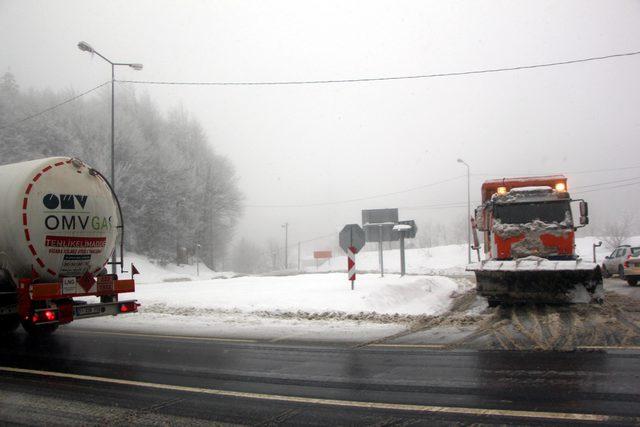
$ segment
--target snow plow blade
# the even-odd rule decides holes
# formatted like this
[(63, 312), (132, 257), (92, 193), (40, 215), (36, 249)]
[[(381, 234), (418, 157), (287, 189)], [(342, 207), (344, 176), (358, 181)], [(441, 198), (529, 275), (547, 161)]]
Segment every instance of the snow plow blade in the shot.
[(603, 286), (600, 268), (597, 264), (575, 260), (554, 261), (536, 257), (528, 257), (516, 260), (491, 260), (469, 265), (466, 271), (474, 271), (476, 276), (476, 288), (479, 295), (486, 297), (492, 306), (502, 303), (510, 304), (517, 303), (578, 303), (603, 302)]

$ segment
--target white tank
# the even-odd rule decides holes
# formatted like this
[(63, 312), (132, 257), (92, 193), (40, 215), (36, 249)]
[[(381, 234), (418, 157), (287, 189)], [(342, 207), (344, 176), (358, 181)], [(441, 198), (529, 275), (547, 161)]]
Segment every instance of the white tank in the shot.
[(40, 279), (55, 281), (62, 277), (81, 276), (88, 272), (92, 274), (99, 272), (108, 261), (114, 249), (118, 232), (119, 218), (116, 199), (106, 181), (80, 160), (66, 157), (54, 157), (0, 166), (0, 267), (6, 269), (15, 278), (31, 277), (36, 273)]

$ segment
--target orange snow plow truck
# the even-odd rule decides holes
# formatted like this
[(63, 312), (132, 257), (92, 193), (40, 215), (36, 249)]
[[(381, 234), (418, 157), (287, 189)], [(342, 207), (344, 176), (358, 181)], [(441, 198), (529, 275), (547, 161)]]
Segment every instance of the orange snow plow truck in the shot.
[[(475, 272), (477, 293), (487, 298), (490, 306), (527, 302), (554, 303), (575, 303), (602, 302), (603, 292), (601, 271), (597, 264), (586, 262), (575, 254), (575, 230), (588, 224), (588, 205), (583, 199), (572, 200), (568, 192), (567, 177), (560, 175), (551, 176), (501, 179), (485, 181), (482, 187), (482, 204), (477, 208), (471, 221), (475, 242), (474, 249), (479, 250), (478, 231), (483, 233), (484, 260), (468, 266), (466, 270)], [(580, 215), (579, 225), (574, 224), (571, 202), (578, 202)]]
[[(134, 300), (119, 300), (119, 294), (135, 292), (134, 280), (121, 280), (114, 274), (108, 274), (106, 267), (120, 237), (120, 261), (110, 263), (122, 265), (122, 216), (118, 200), (109, 183), (99, 172), (77, 159), (62, 157), (55, 157), (0, 166), (0, 192), (2, 199), (0, 206), (0, 332), (11, 332), (21, 324), (28, 333), (35, 335), (48, 334), (56, 330), (58, 326), (79, 319), (136, 312), (139, 304)], [(78, 297), (95, 297), (89, 302)]]

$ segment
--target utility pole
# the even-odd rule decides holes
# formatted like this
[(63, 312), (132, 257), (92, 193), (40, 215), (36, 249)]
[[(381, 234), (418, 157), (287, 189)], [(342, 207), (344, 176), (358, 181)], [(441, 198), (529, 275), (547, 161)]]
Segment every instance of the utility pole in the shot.
[(286, 223), (281, 226), (285, 229), (285, 236), (284, 255), (284, 269), (286, 270), (288, 267), (288, 227), (289, 225), (287, 221)]
[(471, 217), (470, 198), (470, 168), (468, 164), (462, 159), (458, 158), (457, 162), (462, 164), (466, 166), (467, 170), (467, 215), (465, 223), (467, 227), (468, 255), (468, 263), (471, 263), (471, 246), (472, 248), (471, 239), (471, 226), (470, 221)]

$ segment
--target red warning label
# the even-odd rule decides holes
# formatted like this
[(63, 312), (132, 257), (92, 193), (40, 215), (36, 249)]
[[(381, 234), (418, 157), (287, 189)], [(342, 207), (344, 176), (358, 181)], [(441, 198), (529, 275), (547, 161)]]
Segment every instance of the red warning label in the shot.
[(45, 236), (45, 246), (50, 247), (73, 248), (103, 248), (106, 244), (106, 237), (83, 237), (61, 236)]

